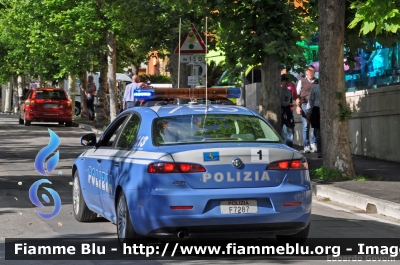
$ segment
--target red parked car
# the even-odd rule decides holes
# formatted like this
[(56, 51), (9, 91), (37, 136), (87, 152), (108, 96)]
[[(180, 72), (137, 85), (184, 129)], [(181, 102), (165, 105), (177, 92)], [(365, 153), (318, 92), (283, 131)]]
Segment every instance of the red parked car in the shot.
[(66, 93), (63, 89), (47, 88), (40, 88), (34, 89), (30, 89), (26, 96), (22, 98), (26, 100), (20, 104), (19, 109), (20, 109), (19, 124), (25, 124), (25, 126), (30, 126), (32, 122), (57, 122), (61, 125), (65, 123), (66, 128), (72, 126), (72, 105)]

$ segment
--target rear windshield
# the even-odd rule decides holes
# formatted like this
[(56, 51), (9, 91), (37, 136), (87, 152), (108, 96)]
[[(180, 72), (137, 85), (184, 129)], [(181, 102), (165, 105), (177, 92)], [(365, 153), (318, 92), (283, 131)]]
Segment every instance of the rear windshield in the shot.
[(35, 99), (67, 99), (65, 94), (64, 91), (60, 91), (42, 90), (37, 90), (36, 92)]
[(157, 146), (173, 144), (190, 143), (221, 142), (227, 141), (232, 142), (281, 142), (280, 138), (272, 128), (264, 121), (256, 116), (242, 115), (216, 114), (188, 115), (169, 117), (158, 118), (154, 120), (152, 131), (154, 144)]

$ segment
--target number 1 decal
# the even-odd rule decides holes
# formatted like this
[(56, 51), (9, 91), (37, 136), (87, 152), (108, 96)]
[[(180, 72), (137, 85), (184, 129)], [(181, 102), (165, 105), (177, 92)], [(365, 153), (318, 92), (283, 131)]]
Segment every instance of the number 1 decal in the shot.
[(251, 149), (251, 162), (269, 162), (269, 150), (267, 149)]
[(262, 160), (262, 150), (260, 150), (256, 153), (259, 154), (259, 160)]

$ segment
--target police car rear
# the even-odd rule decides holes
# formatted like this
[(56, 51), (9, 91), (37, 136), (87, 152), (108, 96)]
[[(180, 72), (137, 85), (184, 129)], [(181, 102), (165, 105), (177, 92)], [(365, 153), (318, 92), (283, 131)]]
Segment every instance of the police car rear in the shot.
[(307, 162), (300, 153), (282, 144), (280, 138), (267, 122), (256, 114), (245, 108), (229, 106), (214, 106), (210, 108), (202, 106), (181, 107), (173, 106), (155, 108), (160, 117), (153, 120), (152, 129), (153, 145), (171, 156), (171, 161), (162, 162), (158, 161), (149, 164), (147, 170), (150, 179), (151, 203), (145, 211), (150, 213), (158, 212), (140, 225), (148, 236), (161, 237), (228, 237), (261, 237), (272, 234), (282, 236), (307, 238), (312, 197)]

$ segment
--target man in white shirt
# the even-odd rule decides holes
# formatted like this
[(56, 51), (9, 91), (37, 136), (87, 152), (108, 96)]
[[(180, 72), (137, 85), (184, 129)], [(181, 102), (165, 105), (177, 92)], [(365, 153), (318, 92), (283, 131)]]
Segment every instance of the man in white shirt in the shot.
[(300, 79), (298, 83), (296, 88), (298, 96), (296, 100), (296, 106), (297, 104), (296, 110), (297, 114), (302, 115), (302, 129), (304, 149), (304, 153), (310, 153), (310, 151), (317, 152), (316, 139), (313, 129), (311, 141), (310, 140), (309, 131), (310, 133), (310, 125), (307, 121), (306, 116), (307, 118), (307, 108), (306, 108), (312, 87), (319, 83), (318, 79), (314, 77), (315, 71), (315, 66), (309, 65), (306, 70), (306, 77)]
[(123, 110), (134, 107), (136, 103), (135, 99), (134, 98), (134, 91), (138, 89), (140, 89), (139, 79), (137, 75), (133, 75), (132, 78), (132, 83), (126, 86), (126, 87), (123, 99)]

